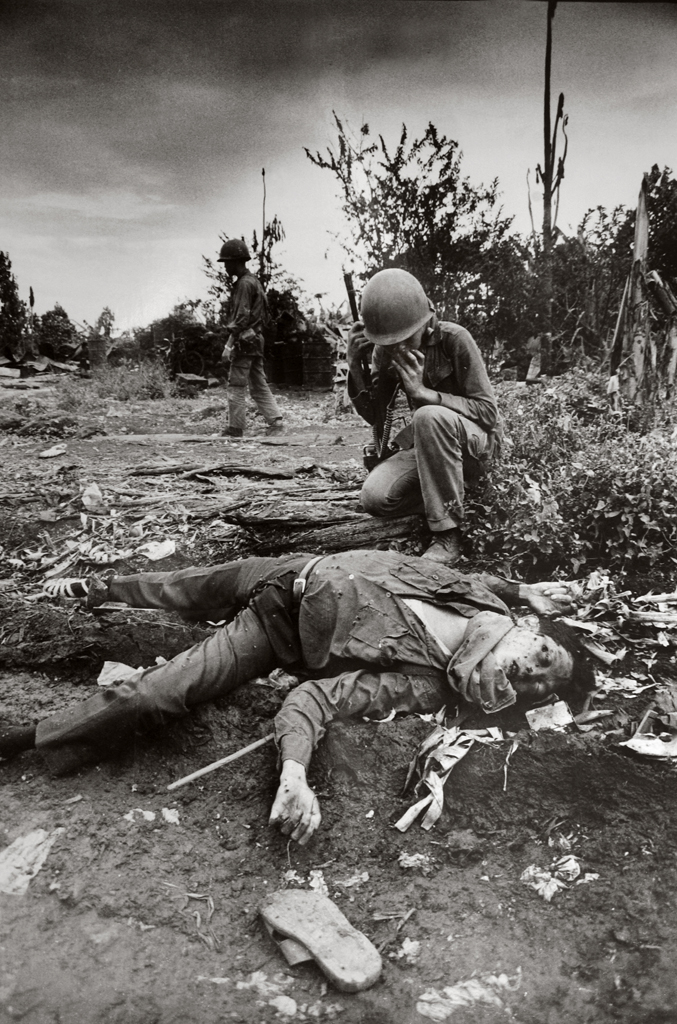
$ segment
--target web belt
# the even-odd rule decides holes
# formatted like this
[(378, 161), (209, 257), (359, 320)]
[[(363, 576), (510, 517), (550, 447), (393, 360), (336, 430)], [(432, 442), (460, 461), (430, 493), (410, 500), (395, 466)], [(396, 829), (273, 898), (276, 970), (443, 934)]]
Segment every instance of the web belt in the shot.
[(308, 578), (315, 565), (325, 556), (321, 555), (314, 557), (308, 561), (294, 581), (293, 586), (293, 599), (296, 606), (300, 605), (303, 596), (305, 592)]

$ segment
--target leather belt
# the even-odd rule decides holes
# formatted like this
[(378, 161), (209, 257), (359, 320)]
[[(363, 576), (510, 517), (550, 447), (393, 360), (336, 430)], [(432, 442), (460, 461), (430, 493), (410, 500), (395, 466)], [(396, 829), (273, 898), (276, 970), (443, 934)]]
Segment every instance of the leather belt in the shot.
[(313, 558), (308, 561), (294, 581), (293, 586), (293, 597), (295, 605), (300, 605), (303, 596), (305, 592), (308, 578), (315, 565), (325, 556), (321, 555)]

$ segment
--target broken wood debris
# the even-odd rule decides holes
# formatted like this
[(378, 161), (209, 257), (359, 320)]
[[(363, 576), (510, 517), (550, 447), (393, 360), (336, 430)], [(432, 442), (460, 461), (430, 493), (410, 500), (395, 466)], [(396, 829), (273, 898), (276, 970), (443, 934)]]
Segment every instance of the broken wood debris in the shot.
[(627, 616), (632, 620), (651, 624), (669, 626), (677, 626), (677, 611), (670, 612), (657, 610), (649, 612), (645, 612), (629, 610)]
[[(171, 474), (178, 474), (183, 479), (190, 479), (199, 474), (239, 475), (289, 479), (293, 478), (300, 467), (273, 469), (258, 467), (248, 464), (219, 461), (215, 463), (196, 463), (192, 462), (162, 463), (145, 464), (134, 468), (128, 471), (128, 476), (153, 476)], [(306, 472), (310, 467), (306, 463), (302, 467)]]
[(135, 443), (147, 445), (154, 444), (199, 443), (213, 443), (216, 439), (214, 435), (202, 434), (197, 435), (185, 434), (126, 434), (112, 435), (108, 434), (105, 440), (126, 443)]

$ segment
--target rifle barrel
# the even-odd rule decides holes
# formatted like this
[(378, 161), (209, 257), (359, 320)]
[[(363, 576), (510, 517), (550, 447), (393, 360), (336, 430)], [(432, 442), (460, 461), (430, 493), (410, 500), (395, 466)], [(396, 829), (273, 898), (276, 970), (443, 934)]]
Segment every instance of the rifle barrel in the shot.
[(347, 293), (352, 316), (354, 321), (359, 320), (359, 313), (357, 305), (356, 295), (352, 279), (352, 273), (344, 273), (344, 281)]

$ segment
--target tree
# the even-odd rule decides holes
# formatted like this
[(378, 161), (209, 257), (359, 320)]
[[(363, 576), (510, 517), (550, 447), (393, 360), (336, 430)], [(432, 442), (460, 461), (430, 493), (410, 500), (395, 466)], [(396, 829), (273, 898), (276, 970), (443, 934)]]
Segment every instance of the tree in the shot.
[(115, 319), (115, 315), (109, 307), (104, 307), (91, 330), (92, 335), (98, 337), (104, 337), (110, 339)]
[(632, 409), (635, 426), (648, 427), (657, 419), (672, 419), (677, 375), (677, 288), (674, 275), (677, 268), (677, 244), (674, 239), (677, 228), (677, 184), (672, 179), (672, 171), (666, 167), (662, 172), (654, 164), (650, 173), (643, 176), (634, 219), (634, 241), (627, 282), (620, 308), (610, 361), (610, 390), (617, 408), (621, 409), (624, 398)]
[[(324, 154), (307, 154), (315, 165), (332, 172), (338, 180), (349, 235), (341, 243), (363, 279), (385, 266), (402, 266), (420, 279), (440, 315), (459, 321), (473, 333), (489, 362), (517, 365), (523, 373), (529, 362), (528, 347), (546, 333), (552, 332), (551, 369), (562, 369), (582, 357), (598, 362), (605, 358), (615, 323), (632, 244), (633, 214), (621, 206), (608, 213), (602, 206), (587, 212), (573, 237), (556, 230), (556, 208), (551, 214), (546, 307), (544, 303), (544, 245), (542, 237), (524, 238), (511, 231), (511, 220), (501, 213), (497, 180), (488, 187), (476, 186), (463, 177), (458, 143), (440, 136), (431, 124), (422, 138), (410, 143), (404, 126), (396, 150), (391, 152), (380, 135), (373, 138), (366, 124), (357, 135), (335, 115), (338, 142)], [(561, 98), (548, 152), (550, 199), (556, 201), (563, 174), (563, 156), (556, 170), (555, 144), (560, 124), (565, 123)]]
[[(544, 163), (537, 166), (537, 180), (543, 185), (542, 262), (542, 279), (545, 326), (547, 332), (551, 330), (553, 291), (552, 264), (552, 252), (555, 236), (560, 187), (563, 179), (568, 142), (565, 129), (568, 121), (568, 116), (564, 114), (564, 93), (559, 94), (554, 127), (551, 133), (551, 92), (552, 25), (557, 5), (556, 0), (549, 0), (547, 7), (547, 22), (545, 67), (543, 131), (544, 135)], [(564, 151), (561, 157), (557, 158), (557, 140), (560, 123), (565, 140)], [(554, 216), (552, 208), (553, 197), (556, 201)]]
[(268, 288), (273, 281), (285, 276), (281, 266), (275, 259), (273, 255), (273, 247), (286, 238), (283, 226), (276, 214), (271, 221), (266, 223), (260, 240), (254, 230), (252, 236), (251, 249), (259, 265), (258, 276), (264, 288)]
[(391, 154), (381, 134), (372, 142), (369, 125), (362, 125), (358, 137), (334, 114), (338, 137), (338, 150), (328, 147), (326, 156), (305, 150), (313, 164), (334, 174), (339, 182), (342, 198), (342, 207), (351, 231), (351, 240), (343, 242), (346, 254), (362, 267), (361, 275), (364, 279), (385, 266), (403, 266), (418, 277), (432, 299), (441, 300), (449, 291), (451, 281), (494, 244), (506, 237), (512, 219), (502, 216), (498, 203), (498, 183), (495, 179), (488, 188), (473, 186), (461, 173), (462, 156), (457, 142), (439, 135), (434, 125), (429, 124), (422, 137), (409, 143), (407, 127), (403, 125), (397, 146)]
[(550, 321), (553, 341), (552, 356), (553, 367), (571, 364), (580, 355), (599, 363), (605, 358), (613, 332), (628, 270), (628, 260), (631, 252), (634, 214), (621, 205), (610, 212), (599, 206), (586, 212), (574, 236), (567, 237), (560, 232), (551, 252), (552, 302)]
[(440, 134), (430, 123), (421, 137), (412, 141), (404, 124), (395, 149), (391, 151), (381, 135), (373, 137), (366, 123), (357, 135), (334, 113), (338, 141), (324, 153), (305, 151), (312, 163), (336, 176), (349, 235), (340, 242), (363, 281), (384, 267), (400, 267), (417, 276), (442, 317), (461, 319), (487, 351), (497, 338), (511, 346), (523, 331), (526, 309), (523, 298), (528, 285), (528, 253), (523, 242), (510, 234), (512, 219), (503, 215), (496, 178), (489, 186), (475, 186), (462, 173), (462, 154), (457, 142)]
[(35, 335), (39, 352), (53, 359), (60, 360), (70, 359), (79, 342), (76, 328), (61, 305), (57, 302), (52, 309), (36, 318), (35, 329)]
[(17, 282), (12, 272), (12, 266), (8, 253), (0, 251), (0, 355), (13, 359), (20, 359), (23, 353), (23, 336), (26, 328), (27, 316), (26, 306), (19, 297)]
[(649, 263), (650, 267), (677, 284), (677, 183), (670, 168), (664, 167), (662, 172), (655, 163), (646, 177), (649, 224)]

